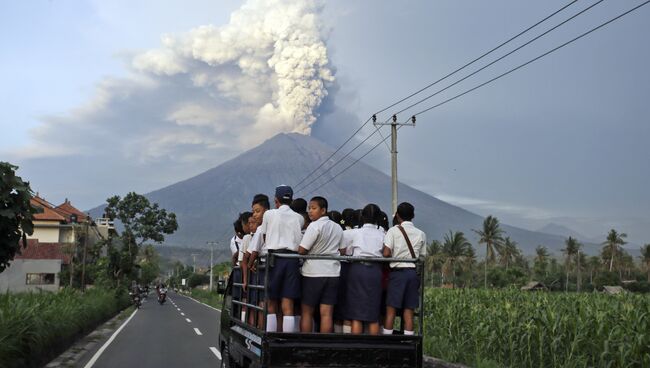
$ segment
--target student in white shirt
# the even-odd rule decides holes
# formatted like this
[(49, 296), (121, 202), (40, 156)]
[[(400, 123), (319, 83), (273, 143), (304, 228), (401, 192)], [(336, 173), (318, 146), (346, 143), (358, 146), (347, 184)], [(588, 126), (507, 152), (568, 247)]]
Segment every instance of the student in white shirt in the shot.
[[(414, 335), (413, 312), (419, 305), (419, 293), (420, 281), (416, 271), (416, 267), (414, 263), (390, 262), (391, 270), (389, 280), (386, 303), (387, 307), (383, 334), (392, 334), (395, 315), (397, 309), (403, 309), (404, 335)], [(411, 221), (414, 217), (414, 208), (409, 202), (403, 202), (398, 206), (395, 218), (398, 224), (389, 229), (385, 236), (383, 253), (385, 257), (408, 259), (418, 258), (423, 259), (426, 255), (426, 234), (415, 227)]]
[[(239, 264), (242, 276), (242, 285), (243, 283), (242, 291), (244, 291), (242, 298), (242, 302), (247, 302), (248, 298), (244, 288), (247, 286), (248, 278), (248, 269), (247, 265), (248, 261), (248, 255), (247, 250), (252, 237), (251, 234), (252, 212), (243, 212), (240, 216), (240, 221), (244, 235), (241, 242), (239, 253)], [(246, 322), (246, 315), (247, 311), (246, 307), (242, 307), (241, 320)]]
[[(280, 329), (284, 332), (296, 332), (298, 326), (297, 322), (298, 318), (294, 316), (294, 300), (300, 299), (301, 287), (300, 264), (298, 258), (289, 258), (275, 257), (274, 261), (269, 270), (269, 283), (267, 287), (268, 293), (266, 297), (268, 304), (267, 331), (274, 332)], [(289, 207), (292, 201), (293, 191), (290, 186), (282, 185), (276, 188), (275, 195), (275, 203), (276, 209), (265, 211), (261, 225), (258, 229), (264, 236), (265, 247), (269, 253), (290, 253), (297, 254), (302, 235), (301, 230), (305, 219)], [(277, 314), (280, 300), (283, 319), (278, 318)]]
[[(320, 312), (320, 324), (319, 333), (333, 333), (333, 308), (336, 303), (340, 266), (339, 260), (310, 260), (305, 260), (301, 269), (302, 279), (301, 332), (312, 332), (314, 311), (317, 306)], [(340, 248), (343, 232), (340, 226), (329, 219), (327, 215), (327, 199), (317, 196), (310, 200), (308, 210), (309, 218), (312, 222), (308, 226), (300, 243), (299, 254), (336, 256), (340, 254)]]
[[(346, 310), (347, 303), (346, 298), (347, 296), (348, 274), (350, 263), (344, 260), (341, 264), (341, 270), (339, 280), (339, 286), (338, 290), (337, 303), (334, 310), (335, 328), (335, 332), (351, 333), (351, 320), (348, 318)], [(353, 255), (350, 247), (352, 240), (352, 236), (359, 224), (354, 208), (345, 208), (341, 214), (341, 225), (343, 228), (342, 250), (340, 255), (349, 256)]]
[[(235, 235), (231, 238), (230, 244), (232, 268), (231, 276), (234, 283), (242, 283), (242, 273), (239, 267), (239, 261), (242, 254), (241, 247), (241, 243), (244, 233), (240, 218), (241, 220), (241, 213), (233, 223)], [(237, 287), (233, 287), (232, 295), (235, 300), (240, 300), (243, 294), (241, 288)], [(240, 306), (238, 305), (233, 307), (233, 315), (239, 315)]]
[[(254, 196), (252, 203), (252, 214), (251, 219), (255, 226), (250, 229), (252, 233), (251, 241), (247, 247), (245, 261), (246, 267), (249, 271), (248, 278), (244, 283), (244, 291), (246, 291), (249, 299), (249, 304), (258, 305), (263, 308), (263, 297), (259, 297), (263, 292), (254, 289), (248, 290), (248, 284), (251, 283), (257, 285), (261, 285), (263, 280), (264, 272), (258, 272), (256, 265), (260, 254), (265, 255), (263, 245), (263, 237), (260, 231), (256, 231), (262, 222), (264, 213), (269, 209), (270, 205), (268, 196), (262, 194), (258, 194)], [(254, 312), (249, 315), (249, 323), (254, 324), (255, 320), (258, 328), (263, 328), (263, 312), (257, 312), (256, 319)]]
[[(367, 325), (369, 334), (375, 335), (379, 334), (380, 307), (382, 290), (381, 284), (382, 266), (379, 262), (352, 262), (348, 270), (347, 300), (345, 311), (348, 317), (352, 322), (352, 334), (362, 334), (364, 329), (364, 324)], [(363, 258), (377, 258), (382, 256), (383, 234), (378, 225), (380, 210), (376, 204), (368, 204), (361, 212), (363, 225), (354, 232), (351, 247), (353, 256)]]

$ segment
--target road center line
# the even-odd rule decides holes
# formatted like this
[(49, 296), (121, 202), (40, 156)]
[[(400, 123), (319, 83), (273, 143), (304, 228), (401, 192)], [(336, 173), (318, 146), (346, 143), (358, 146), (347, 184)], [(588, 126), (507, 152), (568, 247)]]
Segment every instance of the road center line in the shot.
[(219, 360), (222, 360), (222, 358), (221, 354), (217, 348), (215, 347), (209, 347), (209, 348)]
[(201, 334), (202, 336), (202, 334), (198, 328), (194, 328), (194, 330), (196, 333), (196, 334), (200, 336)]
[(186, 316), (185, 315), (182, 311), (181, 314), (182, 316)]
[(176, 309), (179, 311), (181, 311), (181, 309), (179, 308)]
[(188, 318), (186, 318), (186, 321), (189, 323), (191, 323), (191, 320)]
[(83, 368), (91, 368), (105, 350), (112, 342), (121, 331), (128, 323), (134, 316), (138, 310), (136, 308), (129, 318), (117, 329), (100, 349), (96, 352), (88, 363)]

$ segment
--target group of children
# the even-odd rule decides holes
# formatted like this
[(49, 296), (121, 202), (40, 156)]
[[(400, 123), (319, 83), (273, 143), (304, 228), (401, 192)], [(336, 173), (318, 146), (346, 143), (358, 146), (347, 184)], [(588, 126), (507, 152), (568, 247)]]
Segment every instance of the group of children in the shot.
[[(276, 188), (274, 200), (275, 209), (270, 209), (269, 197), (260, 193), (253, 198), (252, 211), (242, 213), (234, 223), (235, 234), (231, 241), (232, 260), (234, 267), (232, 276), (235, 282), (243, 284), (241, 288), (233, 288), (233, 298), (245, 301), (249, 305), (267, 306), (266, 331), (311, 332), (317, 330), (322, 333), (338, 332), (360, 334), (365, 331), (370, 334), (392, 334), (395, 316), (401, 309), (404, 334), (414, 334), (413, 314), (419, 303), (419, 279), (414, 262), (390, 262), (387, 268), (385, 262), (373, 261), (369, 258), (417, 259), (426, 257), (426, 238), (424, 233), (413, 225), (414, 207), (408, 202), (400, 203), (393, 218), (393, 227), (389, 227), (388, 218), (376, 204), (369, 204), (360, 210), (347, 209), (342, 212), (328, 211), (328, 201), (317, 195), (307, 203), (303, 198), (294, 199), (291, 187), (283, 185)], [(258, 319), (261, 313), (255, 313), (242, 308), (242, 321), (262, 326)], [(318, 259), (300, 259), (296, 257), (273, 257), (273, 264), (266, 263), (268, 253), (319, 256)], [(268, 267), (267, 295), (254, 285), (264, 284), (264, 267)], [(327, 258), (340, 255), (351, 256), (350, 261)], [(318, 327), (314, 327), (315, 316), (319, 321)]]

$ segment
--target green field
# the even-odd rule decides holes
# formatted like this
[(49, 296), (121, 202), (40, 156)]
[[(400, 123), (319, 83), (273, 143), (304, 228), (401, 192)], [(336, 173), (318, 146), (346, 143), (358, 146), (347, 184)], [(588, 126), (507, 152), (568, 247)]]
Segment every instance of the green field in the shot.
[(42, 292), (38, 293), (0, 294), (0, 367), (30, 367), (39, 366), (63, 351), (78, 338), (91, 331), (98, 325), (116, 314), (131, 303), (127, 293), (118, 294), (113, 290), (93, 289), (84, 293), (75, 290), (65, 289), (57, 293)]
[(517, 290), (449, 289), (427, 289), (425, 295), (425, 354), (451, 362), (459, 362), (471, 365), (519, 367), (650, 367), (650, 296), (637, 294), (609, 295), (598, 293), (570, 293), (524, 292)]

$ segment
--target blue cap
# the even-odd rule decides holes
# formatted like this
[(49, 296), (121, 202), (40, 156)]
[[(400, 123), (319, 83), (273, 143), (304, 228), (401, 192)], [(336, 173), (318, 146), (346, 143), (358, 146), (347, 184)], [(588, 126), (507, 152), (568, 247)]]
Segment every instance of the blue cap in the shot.
[(277, 187), (276, 188), (275, 193), (275, 197), (279, 199), (292, 199), (293, 195), (293, 191), (291, 187), (287, 185), (281, 185)]

